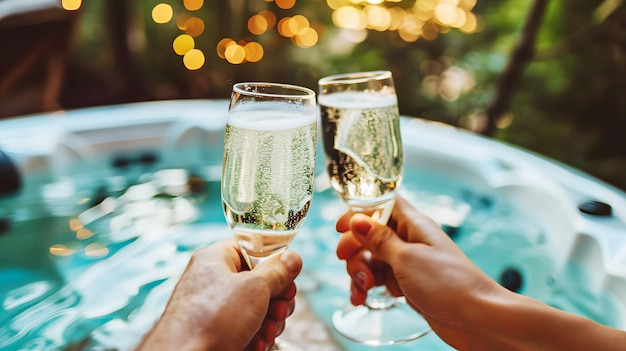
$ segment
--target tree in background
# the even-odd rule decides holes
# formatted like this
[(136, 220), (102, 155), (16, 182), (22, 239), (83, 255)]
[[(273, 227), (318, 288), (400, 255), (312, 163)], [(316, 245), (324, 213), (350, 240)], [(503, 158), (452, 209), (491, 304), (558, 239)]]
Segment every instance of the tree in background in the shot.
[(288, 82), (315, 88), (320, 77), (330, 74), (363, 70), (388, 69), (393, 71), (402, 114), (443, 122), (497, 138), (557, 159), (626, 189), (626, 139), (620, 133), (626, 129), (626, 63), (626, 10), (621, 0), (270, 0), (205, 1), (201, 0), (151, 0), (87, 2), (64, 0), (63, 4), (76, 2), (80, 20), (68, 58), (60, 105), (68, 108), (157, 99), (200, 98), (227, 98), (233, 81), (266, 80)]

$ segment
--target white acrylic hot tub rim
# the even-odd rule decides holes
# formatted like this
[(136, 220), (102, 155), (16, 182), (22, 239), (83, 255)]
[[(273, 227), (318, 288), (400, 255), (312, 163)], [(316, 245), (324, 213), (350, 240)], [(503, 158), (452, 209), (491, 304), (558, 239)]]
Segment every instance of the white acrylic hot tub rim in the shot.
[[(425, 162), (430, 166), (438, 165), (449, 171), (472, 176), (538, 218), (548, 233), (558, 237), (557, 265), (562, 265), (569, 260), (574, 260), (596, 272), (591, 283), (612, 292), (626, 307), (626, 193), (584, 173), (554, 161), (519, 148), (446, 125), (406, 116), (401, 122), (407, 164)], [(213, 143), (217, 149), (212, 158), (221, 160), (223, 133), (228, 105), (227, 100), (175, 100), (137, 103), (90, 108), (27, 116), (0, 121), (0, 148), (13, 159), (24, 174), (33, 173), (43, 169), (62, 170), (64, 165), (80, 159), (111, 154), (119, 151), (140, 147), (163, 151), (164, 159), (182, 157), (174, 151), (184, 143)], [(613, 209), (613, 218), (600, 218), (582, 214), (576, 209), (580, 203), (589, 200), (599, 200), (609, 203)], [(27, 181), (18, 200), (38, 195), (40, 189), (33, 189)]]

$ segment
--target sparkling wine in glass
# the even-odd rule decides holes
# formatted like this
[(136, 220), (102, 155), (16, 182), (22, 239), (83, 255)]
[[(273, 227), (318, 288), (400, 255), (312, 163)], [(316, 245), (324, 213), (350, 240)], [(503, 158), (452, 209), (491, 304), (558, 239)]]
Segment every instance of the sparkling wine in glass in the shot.
[(222, 182), (222, 200), (225, 217), (239, 244), (244, 257), (251, 269), (263, 260), (286, 249), (301, 226), (309, 210), (313, 194), (317, 124), (316, 119), (315, 93), (308, 88), (275, 83), (237, 83), (233, 87), (225, 134)]
[[(317, 133), (317, 111), (314, 91), (303, 87), (274, 83), (238, 83), (233, 86), (225, 134), (222, 179), (222, 200), (225, 217), (240, 247), (242, 254), (251, 270), (269, 257), (285, 250), (291, 242), (302, 224), (309, 210), (313, 194)], [(298, 350), (295, 346), (277, 338), (273, 350)]]
[[(327, 170), (332, 186), (346, 203), (350, 211), (368, 214), (380, 223), (387, 223), (395, 202), (395, 197), (403, 176), (403, 151), (400, 130), (400, 119), (395, 89), (391, 71), (373, 71), (342, 74), (325, 77), (319, 80), (318, 100), (320, 107), (322, 133)], [(333, 313), (332, 324), (340, 334), (353, 341), (373, 346), (391, 345), (416, 339), (431, 331), (426, 321), (402, 299), (394, 298), (384, 286), (371, 289), (364, 306), (349, 306)]]

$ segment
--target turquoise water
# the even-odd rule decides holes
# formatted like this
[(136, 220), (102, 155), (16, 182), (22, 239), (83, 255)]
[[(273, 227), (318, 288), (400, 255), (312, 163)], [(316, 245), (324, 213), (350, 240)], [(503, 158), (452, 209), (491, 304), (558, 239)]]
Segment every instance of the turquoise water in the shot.
[[(219, 183), (215, 180), (198, 182), (196, 191), (177, 191), (173, 180), (154, 188), (155, 173), (151, 170), (123, 182), (113, 174), (98, 178), (91, 174), (76, 176), (68, 183), (48, 181), (46, 201), (15, 209), (3, 208), (2, 217), (10, 220), (9, 229), (0, 234), (0, 350), (84, 350), (129, 349), (160, 314), (191, 253), (199, 247), (230, 236), (221, 208)], [(560, 272), (551, 258), (550, 237), (529, 218), (524, 218), (514, 207), (487, 189), (475, 184), (466, 184), (461, 178), (409, 168), (402, 193), (424, 211), (440, 216), (445, 228), (473, 261), (494, 278), (500, 280), (505, 272), (513, 274), (512, 286), (519, 292), (535, 297), (555, 306), (593, 319), (606, 325), (618, 325), (624, 310), (608, 292), (589, 289), (587, 282), (591, 273), (571, 262)], [(333, 311), (348, 303), (349, 282), (343, 263), (337, 260), (334, 253), (338, 235), (334, 230), (334, 221), (345, 207), (320, 176), (310, 214), (291, 247), (303, 256), (305, 267), (297, 282), (316, 316), (328, 325)], [(424, 338), (399, 346), (376, 348), (380, 350), (450, 350), (448, 346), (431, 333)], [(108, 179), (106, 192), (117, 203), (100, 203), (97, 211), (86, 211), (102, 193), (102, 182), (96, 179)], [(337, 343), (347, 350), (371, 349), (345, 340), (333, 333)], [(128, 189), (129, 184), (141, 185)], [(68, 186), (74, 190), (66, 194)]]

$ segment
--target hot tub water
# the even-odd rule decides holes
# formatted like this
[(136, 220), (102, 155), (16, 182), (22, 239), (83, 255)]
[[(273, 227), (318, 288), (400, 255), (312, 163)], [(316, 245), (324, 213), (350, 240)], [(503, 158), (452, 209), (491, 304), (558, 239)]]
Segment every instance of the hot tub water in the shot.
[[(224, 103), (189, 101), (168, 104), (140, 104), (85, 112), (97, 126), (99, 114), (108, 121), (112, 111), (128, 124), (124, 114), (153, 113), (158, 124), (153, 137), (143, 129), (144, 144), (132, 143), (115, 133), (113, 146), (107, 147), (106, 134), (97, 134), (97, 147), (83, 147), (89, 158), (78, 157), (71, 145), (61, 147), (54, 142), (36, 147), (19, 140), (0, 137), (10, 155), (22, 157), (19, 165), (26, 170), (22, 194), (0, 201), (0, 218), (5, 224), (0, 233), (0, 350), (78, 350), (130, 349), (158, 317), (194, 249), (231, 235), (223, 216), (220, 197), (219, 170), (222, 124), (214, 120), (205, 125), (206, 113), (219, 115)], [(444, 145), (451, 143), (445, 136), (450, 130), (405, 121), (407, 167), (401, 193), (424, 212), (435, 218), (477, 265), (507, 288), (614, 327), (625, 328), (626, 278), (610, 273), (605, 263), (619, 260), (624, 249), (612, 244), (609, 252), (600, 236), (604, 224), (623, 230), (612, 222), (569, 222), (574, 207), (565, 209), (553, 182), (539, 183), (533, 173), (516, 168), (515, 157), (492, 157), (484, 161), (438, 147), (434, 130), (444, 135)], [(291, 247), (304, 257), (304, 269), (297, 284), (312, 314), (327, 327), (333, 312), (348, 302), (349, 280), (344, 264), (334, 255), (338, 234), (333, 230), (336, 218), (346, 207), (334, 193), (320, 167), (310, 214)], [(303, 347), (330, 336), (328, 350), (370, 350), (336, 336), (329, 326), (322, 331), (288, 322)], [(430, 351), (451, 349), (432, 333), (411, 343), (394, 346), (393, 350), (411, 350), (419, 346)], [(186, 119), (170, 118), (181, 114), (183, 103), (189, 113)], [(414, 136), (425, 128), (435, 128), (419, 138)], [(153, 155), (148, 162), (140, 162), (141, 155)], [(546, 203), (556, 209), (545, 216)], [(121, 145), (133, 144), (126, 152)], [(577, 228), (587, 228), (579, 234)]]

